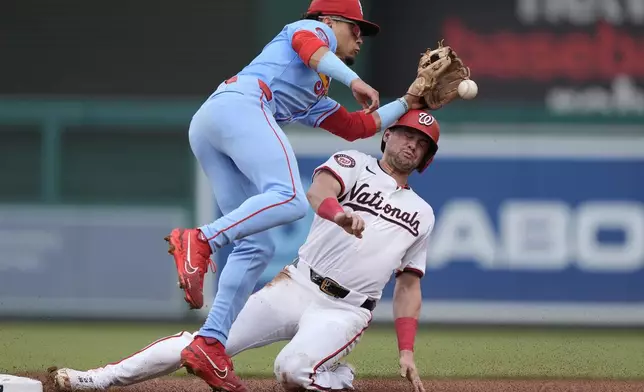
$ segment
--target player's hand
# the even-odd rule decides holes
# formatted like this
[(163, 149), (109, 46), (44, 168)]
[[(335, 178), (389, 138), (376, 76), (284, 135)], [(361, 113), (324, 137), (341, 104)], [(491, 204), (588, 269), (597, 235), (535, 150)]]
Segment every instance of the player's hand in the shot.
[(410, 109), (422, 109), (426, 108), (426, 104), (421, 95), (421, 97), (417, 97), (409, 94), (405, 94), (404, 98), (409, 106)]
[(365, 224), (364, 220), (359, 216), (353, 212), (349, 211), (344, 211), (346, 212), (336, 214), (334, 218), (334, 222), (345, 230), (349, 234), (354, 235), (361, 240)]
[(379, 93), (360, 78), (353, 80), (350, 85), (351, 90), (353, 95), (357, 101), (362, 107), (367, 115), (379, 108)]
[(425, 390), (419, 375), (414, 361), (413, 352), (404, 350), (400, 352), (399, 366), (400, 364), (400, 373), (401, 377), (408, 379), (412, 384), (414, 392), (425, 392)]

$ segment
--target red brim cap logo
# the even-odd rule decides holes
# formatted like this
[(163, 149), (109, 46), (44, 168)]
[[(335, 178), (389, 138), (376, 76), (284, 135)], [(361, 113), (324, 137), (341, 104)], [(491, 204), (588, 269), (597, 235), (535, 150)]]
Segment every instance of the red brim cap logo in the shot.
[(355, 159), (345, 154), (335, 154), (334, 157), (335, 161), (341, 166), (349, 168), (355, 167), (356, 164)]
[(419, 124), (427, 126), (430, 126), (434, 121), (434, 119), (432, 115), (424, 112), (420, 112), (418, 120)]

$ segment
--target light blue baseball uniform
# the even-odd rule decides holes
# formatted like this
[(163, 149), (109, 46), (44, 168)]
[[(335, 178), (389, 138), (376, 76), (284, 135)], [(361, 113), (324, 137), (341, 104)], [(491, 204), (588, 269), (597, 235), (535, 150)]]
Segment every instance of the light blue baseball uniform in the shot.
[(295, 156), (289, 141), (279, 125), (295, 122), (317, 128), (323, 120), (340, 108), (339, 104), (327, 96), (329, 79), (306, 66), (291, 45), (293, 34), (300, 30), (309, 30), (327, 43), (331, 51), (335, 52), (338, 43), (332, 29), (325, 24), (314, 20), (301, 20), (287, 25), (263, 50), (257, 57), (231, 80), (222, 82), (195, 114), (190, 124), (189, 139), (192, 150), (210, 182), (219, 207), (224, 215), (215, 221), (200, 228), (208, 238), (213, 250), (231, 243), (235, 245), (220, 276), (217, 296), (199, 335), (216, 338), (225, 346), (230, 328), (274, 253), (274, 246), (266, 230), (304, 217), (308, 207)]

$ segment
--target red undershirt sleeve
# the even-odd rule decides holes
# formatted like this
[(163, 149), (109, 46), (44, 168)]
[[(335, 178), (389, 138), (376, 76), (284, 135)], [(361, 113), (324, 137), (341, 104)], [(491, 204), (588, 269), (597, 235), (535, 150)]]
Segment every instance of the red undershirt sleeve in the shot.
[(317, 35), (310, 31), (306, 30), (300, 30), (293, 34), (291, 43), (292, 47), (308, 68), (310, 59), (315, 52), (320, 48), (328, 45), (320, 39)]
[(321, 122), (320, 127), (346, 140), (351, 141), (368, 138), (374, 135), (377, 131), (377, 125), (373, 115), (364, 113), (363, 111), (349, 112), (343, 107), (340, 108)]

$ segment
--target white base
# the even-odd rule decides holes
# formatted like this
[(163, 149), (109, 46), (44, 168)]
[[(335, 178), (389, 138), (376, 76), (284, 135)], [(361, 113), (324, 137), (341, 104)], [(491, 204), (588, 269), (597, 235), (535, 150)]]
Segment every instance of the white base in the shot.
[(4, 374), (0, 374), (0, 392), (43, 392), (42, 382), (34, 379)]

